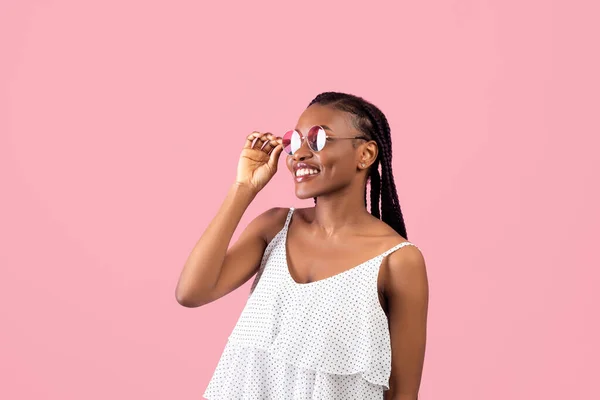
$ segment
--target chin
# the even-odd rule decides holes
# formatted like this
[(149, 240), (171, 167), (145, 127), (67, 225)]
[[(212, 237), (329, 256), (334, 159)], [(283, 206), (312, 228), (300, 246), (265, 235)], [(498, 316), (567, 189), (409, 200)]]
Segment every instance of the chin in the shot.
[(346, 182), (339, 182), (335, 185), (328, 184), (324, 184), (325, 182), (314, 181), (310, 182), (296, 183), (295, 186), (295, 194), (298, 199), (309, 199), (322, 196), (327, 195), (338, 193), (342, 193), (347, 192), (347, 188), (349, 187), (350, 183)]
[(296, 183), (295, 190), (295, 194), (298, 199), (309, 199), (323, 195), (328, 190), (318, 185), (313, 185), (312, 182), (307, 182), (305, 183)]
[(295, 193), (297, 198), (302, 200), (304, 199), (308, 199), (312, 198), (320, 196), (319, 195), (319, 193), (314, 191), (307, 190), (301, 189), (296, 189)]
[(296, 186), (295, 190), (295, 194), (297, 198), (302, 200), (306, 199), (310, 199), (318, 197), (336, 192), (337, 188), (327, 187), (320, 186), (316, 185), (313, 187), (310, 185), (301, 184)]

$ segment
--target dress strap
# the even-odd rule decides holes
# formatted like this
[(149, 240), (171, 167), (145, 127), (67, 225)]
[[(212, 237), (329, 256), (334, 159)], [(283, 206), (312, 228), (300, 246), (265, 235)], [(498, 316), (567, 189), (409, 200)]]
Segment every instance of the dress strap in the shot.
[(295, 209), (294, 207), (290, 207), (289, 211), (287, 215), (286, 221), (284, 226), (284, 230), (287, 232), (293, 213)]
[(407, 241), (400, 243), (383, 253), (381, 255), (382, 258), (386, 257), (386, 256), (395, 251), (407, 245), (411, 245), (417, 248), (418, 250), (418, 246), (408, 241)]

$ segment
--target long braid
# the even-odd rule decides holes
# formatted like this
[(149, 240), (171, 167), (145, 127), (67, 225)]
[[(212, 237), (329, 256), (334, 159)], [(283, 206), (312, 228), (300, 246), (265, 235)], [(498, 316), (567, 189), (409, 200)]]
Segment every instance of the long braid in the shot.
[(370, 175), (370, 185), (371, 189), (370, 194), (371, 210), (371, 214), (377, 218), (381, 218), (380, 207), (381, 184), (380, 175), (378, 170), (377, 161), (373, 166)]
[[(392, 171), (392, 153), (390, 128), (387, 120), (384, 115), (370, 104), (366, 104), (365, 107), (376, 125), (378, 132), (385, 132), (382, 136), (382, 151), (383, 155), (381, 158), (382, 166), (382, 186), (389, 189), (382, 192), (382, 198), (381, 211), (384, 221), (390, 221), (390, 225), (396, 230), (401, 229), (403, 224), (395, 226), (392, 224), (398, 224), (399, 221), (404, 221), (399, 203), (395, 182)], [(386, 136), (389, 140), (383, 140)]]
[[(355, 127), (377, 143), (379, 151), (376, 161), (370, 168), (368, 178), (370, 185), (370, 211), (372, 215), (387, 223), (403, 237), (408, 239), (403, 216), (398, 199), (397, 191), (392, 171), (392, 152), (391, 131), (386, 117), (376, 106), (360, 97), (340, 92), (323, 92), (315, 97), (308, 106), (315, 104), (327, 105), (339, 110), (354, 114), (353, 122)], [(381, 165), (381, 176), (378, 170)], [(366, 191), (365, 193), (365, 205), (366, 203)], [(381, 199), (381, 211), (379, 204)], [(315, 204), (318, 199), (314, 198)]]

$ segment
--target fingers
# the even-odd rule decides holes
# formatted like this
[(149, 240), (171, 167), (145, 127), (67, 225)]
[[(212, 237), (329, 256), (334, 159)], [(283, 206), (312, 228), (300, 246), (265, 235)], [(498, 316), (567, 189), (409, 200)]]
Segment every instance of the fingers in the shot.
[(278, 160), (283, 150), (283, 145), (281, 142), (281, 138), (280, 140), (279, 138), (278, 143), (270, 153), (270, 157), (267, 163), (272, 170), (275, 171), (277, 170), (277, 166)]
[(266, 153), (269, 154), (279, 143), (280, 138), (278, 138), (273, 135), (269, 133), (269, 134), (266, 135), (266, 140), (263, 147), (260, 148)]
[(267, 154), (269, 154), (278, 146), (282, 144), (282, 138), (276, 136), (269, 132), (261, 133), (255, 130), (252, 134), (248, 135), (245, 143), (244, 148), (249, 149), (253, 149), (260, 150)]
[(269, 140), (268, 136), (272, 134), (268, 133), (263, 133), (262, 135), (257, 138), (253, 146), (253, 148), (258, 150), (262, 150), (263, 147)]
[(257, 131), (253, 131), (250, 135), (247, 136), (244, 146), (245, 149), (249, 149), (253, 147), (254, 141), (255, 143), (256, 138), (262, 135), (261, 133)]

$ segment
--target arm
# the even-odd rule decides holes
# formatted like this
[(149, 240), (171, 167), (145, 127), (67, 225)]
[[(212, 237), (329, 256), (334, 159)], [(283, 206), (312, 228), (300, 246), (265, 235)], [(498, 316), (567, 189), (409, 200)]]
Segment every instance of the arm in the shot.
[(392, 253), (388, 258), (388, 265), (384, 290), (388, 299), (389, 315), (389, 324), (392, 352), (392, 361), (390, 381), (390, 390), (386, 391), (385, 400), (417, 400), (422, 374), (426, 344), (426, 330), (429, 292), (426, 268), (422, 254), (418, 248), (411, 246), (406, 246), (403, 250)]
[(248, 136), (238, 163), (237, 176), (218, 212), (200, 238), (186, 261), (178, 282), (175, 295), (179, 304), (188, 307), (197, 307), (218, 299), (243, 284), (256, 272), (266, 245), (266, 237), (272, 224), (273, 212), (264, 213), (249, 224), (235, 244), (228, 250), (233, 234), (247, 208), (256, 195), (270, 180), (277, 171), (277, 162), (282, 150), (282, 140), (269, 133), (255, 132)]
[[(229, 244), (234, 232), (247, 208), (257, 194), (243, 186), (235, 184), (230, 187), (228, 193), (218, 212), (194, 247), (185, 264), (180, 276), (176, 289), (176, 298), (179, 304), (188, 307), (197, 307), (215, 300), (232, 291), (247, 281), (256, 270), (262, 253), (266, 245), (263, 234), (265, 223), (265, 216), (260, 216), (250, 223), (238, 240), (228, 252)], [(225, 283), (218, 284), (220, 275), (225, 275), (227, 279)]]

